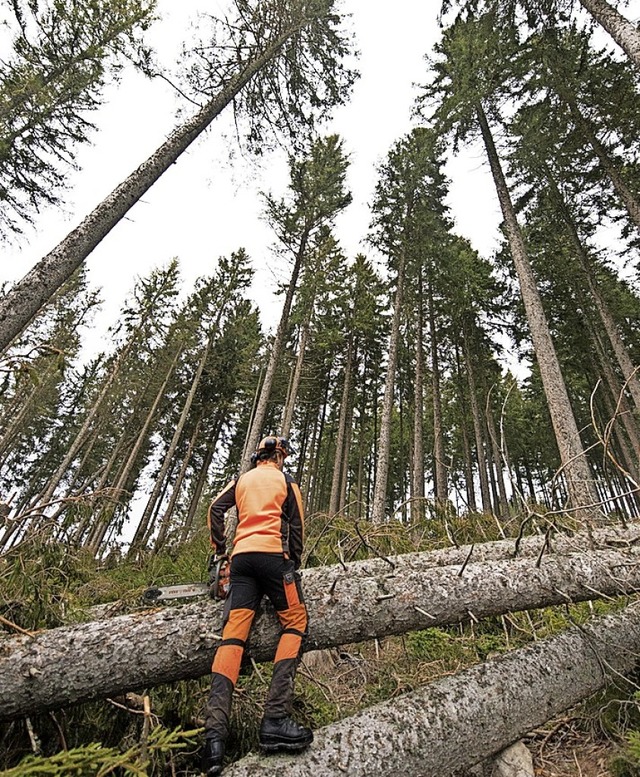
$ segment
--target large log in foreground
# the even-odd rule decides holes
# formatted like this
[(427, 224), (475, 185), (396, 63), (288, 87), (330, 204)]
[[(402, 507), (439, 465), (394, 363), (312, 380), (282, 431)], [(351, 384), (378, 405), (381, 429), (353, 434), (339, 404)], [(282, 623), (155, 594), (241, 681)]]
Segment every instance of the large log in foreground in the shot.
[(588, 625), (569, 629), (560, 635), (517, 650), (373, 707), (316, 732), (314, 744), (301, 755), (264, 758), (250, 755), (225, 770), (225, 777), (318, 777), (384, 777), (399, 773), (406, 777), (443, 777), (456, 770), (470, 767), (502, 750), (535, 728), (634, 669), (640, 649), (640, 610), (636, 605), (621, 614), (592, 620)]
[[(391, 559), (395, 566), (384, 560), (358, 562), (342, 567), (326, 567), (305, 571), (305, 590), (310, 612), (311, 633), (306, 649), (331, 647), (509, 612), (640, 591), (640, 549), (633, 547), (623, 550), (605, 550), (542, 557), (539, 564), (532, 558), (431, 568), (426, 558), (424, 569), (420, 554)], [(142, 612), (0, 641), (0, 720), (178, 680), (199, 677), (208, 674), (223, 614), (219, 603), (203, 602), (195, 604)], [(274, 613), (260, 612), (247, 651), (256, 661), (272, 659), (278, 635)]]

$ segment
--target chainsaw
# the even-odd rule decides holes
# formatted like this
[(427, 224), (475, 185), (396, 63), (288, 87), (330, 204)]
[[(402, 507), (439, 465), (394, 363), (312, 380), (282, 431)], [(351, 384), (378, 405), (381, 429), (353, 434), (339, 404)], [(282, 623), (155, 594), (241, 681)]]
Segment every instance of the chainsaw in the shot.
[(209, 583), (192, 583), (162, 586), (152, 586), (144, 591), (142, 597), (144, 604), (154, 604), (172, 599), (189, 598), (207, 595), (214, 599), (223, 600), (228, 596), (230, 581), (230, 568), (228, 556), (211, 556), (209, 563)]

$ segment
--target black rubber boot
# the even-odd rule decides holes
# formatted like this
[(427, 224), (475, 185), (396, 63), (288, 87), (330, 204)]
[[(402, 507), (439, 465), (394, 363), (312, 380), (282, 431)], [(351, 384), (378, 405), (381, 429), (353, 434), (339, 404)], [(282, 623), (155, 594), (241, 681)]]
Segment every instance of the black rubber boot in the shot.
[(259, 741), (261, 749), (266, 752), (275, 752), (280, 750), (295, 751), (305, 749), (313, 740), (313, 732), (308, 728), (301, 726), (288, 717), (278, 718), (271, 718), (265, 717), (262, 721), (259, 734)]
[(222, 772), (225, 745), (224, 740), (217, 737), (206, 738), (202, 751), (202, 764), (201, 766), (203, 774), (207, 777), (214, 777)]

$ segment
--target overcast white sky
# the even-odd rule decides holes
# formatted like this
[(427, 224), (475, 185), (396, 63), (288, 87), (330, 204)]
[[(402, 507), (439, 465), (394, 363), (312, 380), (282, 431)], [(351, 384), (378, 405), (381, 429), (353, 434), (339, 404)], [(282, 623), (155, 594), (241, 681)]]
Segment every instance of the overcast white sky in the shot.
[[(286, 161), (281, 153), (265, 159), (260, 170), (235, 153), (232, 143), (224, 138), (230, 120), (230, 112), (194, 144), (96, 248), (87, 261), (91, 285), (102, 287), (105, 304), (95, 323), (94, 339), (98, 344), (137, 278), (178, 256), (185, 285), (212, 270), (218, 257), (244, 246), (252, 258), (257, 271), (253, 293), (265, 314), (264, 324), (271, 327), (279, 316), (279, 299), (270, 307), (275, 271), (285, 278), (287, 267), (274, 267), (269, 248), (274, 238), (262, 218), (261, 190), (283, 194), (287, 183)], [(352, 161), (348, 181), (355, 201), (339, 219), (336, 232), (349, 257), (364, 250), (377, 167), (393, 143), (411, 128), (410, 116), (416, 92), (412, 84), (425, 80), (425, 57), (438, 37), (436, 14), (440, 3), (397, 0), (391, 5), (377, 0), (343, 0), (343, 7), (350, 15), (361, 55), (358, 65), (361, 74), (348, 105), (338, 111), (327, 131), (340, 133)], [(99, 128), (92, 145), (78, 149), (79, 172), (70, 175), (65, 210), (49, 209), (39, 217), (35, 228), (18, 247), (4, 247), (0, 271), (0, 281), (19, 279), (161, 143), (175, 125), (176, 99), (169, 86), (158, 78), (152, 82), (133, 72), (126, 72), (118, 88), (109, 90), (106, 104), (95, 117)], [(480, 148), (471, 148), (448, 165), (447, 171), (452, 181), (450, 201), (458, 233), (468, 237), (480, 253), (488, 257), (497, 244), (499, 208)], [(174, 61), (181, 41), (188, 36), (188, 25), (198, 10), (214, 10), (224, 5), (223, 0), (159, 0), (158, 9), (162, 17), (152, 34), (162, 62)]]

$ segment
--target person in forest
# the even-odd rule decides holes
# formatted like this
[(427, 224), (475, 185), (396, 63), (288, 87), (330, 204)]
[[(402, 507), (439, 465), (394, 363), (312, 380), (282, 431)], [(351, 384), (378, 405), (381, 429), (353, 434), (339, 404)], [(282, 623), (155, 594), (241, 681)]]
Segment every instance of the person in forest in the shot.
[(205, 713), (205, 740), (202, 769), (207, 777), (221, 774), (233, 691), (238, 678), (242, 656), (254, 616), (265, 593), (275, 608), (281, 627), (281, 634), (274, 661), (273, 673), (259, 733), (259, 740), (262, 751), (302, 750), (313, 741), (313, 732), (291, 720), (294, 680), (307, 630), (308, 618), (301, 587), (299, 571), (303, 546), (304, 514), (300, 489), (291, 477), (283, 471), (284, 460), (292, 452), (288, 439), (271, 435), (261, 440), (252, 458), (253, 468), (228, 484), (214, 499), (208, 511), (208, 521), (215, 561), (227, 551), (223, 517), (230, 508), (236, 507), (238, 520), (230, 562), (230, 588), (225, 603), (222, 638), (212, 665), (212, 682)]

